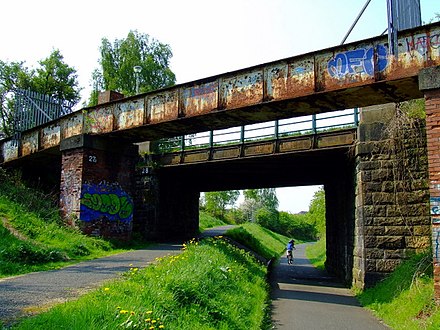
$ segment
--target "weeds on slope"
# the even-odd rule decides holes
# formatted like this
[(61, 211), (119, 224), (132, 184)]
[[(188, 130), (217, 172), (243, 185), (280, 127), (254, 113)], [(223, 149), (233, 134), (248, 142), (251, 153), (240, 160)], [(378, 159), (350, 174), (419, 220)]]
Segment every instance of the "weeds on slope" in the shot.
[(198, 242), (194, 240), (184, 246), (184, 251), (179, 255), (158, 259), (157, 263), (141, 270), (133, 268), (125, 275), (126, 279), (109, 283), (100, 290), (86, 295), (75, 301), (56, 306), (50, 311), (24, 321), (12, 329), (82, 329), (174, 329), (178, 330), (195, 329), (268, 329), (270, 325), (264, 324), (268, 314), (268, 288), (265, 280), (266, 268), (246, 252), (235, 247), (219, 237)]
[(362, 305), (370, 309), (388, 325), (394, 329), (440, 329), (440, 310), (434, 301), (432, 270), (432, 250), (425, 253), (416, 255), (405, 261), (388, 277), (374, 287), (366, 290), (358, 295), (358, 297)]

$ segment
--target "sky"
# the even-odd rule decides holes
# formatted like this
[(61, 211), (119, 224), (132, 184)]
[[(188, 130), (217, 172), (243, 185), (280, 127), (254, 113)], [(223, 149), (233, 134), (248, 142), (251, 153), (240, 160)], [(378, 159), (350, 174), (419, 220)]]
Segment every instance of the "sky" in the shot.
[[(123, 1), (79, 0), (74, 1), (44, 0), (21, 0), (17, 1), (3, 1), (0, 23), (0, 61), (25, 61), (28, 67), (36, 66), (39, 60), (46, 58), (53, 49), (59, 49), (66, 63), (77, 70), (79, 85), (83, 87), (81, 103), (88, 98), (90, 91), (91, 73), (98, 65), (100, 43), (103, 36), (110, 40), (125, 38), (130, 30), (136, 30), (169, 45), (173, 52), (171, 67), (179, 84), (231, 71), (339, 45), (367, 0), (224, 0), (220, 1), (196, 0), (127, 0)], [(372, 0), (348, 39), (346, 43), (380, 35), (387, 27), (386, 0)], [(318, 186), (279, 191), (280, 210), (294, 213), (307, 210), (311, 199)], [(421, 0), (422, 21), (429, 22), (440, 9), (440, 0)]]

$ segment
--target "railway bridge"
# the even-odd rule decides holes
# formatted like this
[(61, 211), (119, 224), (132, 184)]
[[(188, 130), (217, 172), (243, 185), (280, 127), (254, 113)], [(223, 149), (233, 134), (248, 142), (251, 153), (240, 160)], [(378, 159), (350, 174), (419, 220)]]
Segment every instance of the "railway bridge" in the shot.
[[(134, 230), (156, 240), (191, 236), (197, 231), (199, 195), (201, 191), (321, 184), (325, 186), (327, 207), (327, 267), (346, 281), (361, 287), (370, 285), (394, 269), (410, 251), (417, 251), (433, 245), (436, 296), (440, 299), (440, 266), (438, 244), (440, 237), (440, 158), (440, 22), (399, 32), (397, 55), (388, 55), (387, 37), (379, 37), (276, 61), (127, 98), (112, 92), (103, 93), (100, 104), (24, 131), (18, 136), (0, 141), (2, 167), (20, 167), (25, 175), (38, 177), (59, 187), (61, 212), (66, 222), (79, 227), (89, 234), (128, 238)], [(215, 146), (209, 137), (208, 148), (196, 150), (186, 149), (164, 155), (154, 155), (153, 141), (147, 149), (144, 142), (233, 127), (319, 114), (353, 108), (362, 108), (359, 127), (327, 132), (315, 132), (294, 136), (281, 136), (278, 131), (273, 139), (248, 141), (241, 140), (238, 145)], [(376, 106), (424, 97), (426, 108), (426, 136), (427, 160), (419, 168), (411, 184), (393, 184), (393, 158), (375, 147), (383, 138), (384, 127), (394, 112), (395, 106)], [(143, 160), (139, 161), (139, 145), (142, 149)]]

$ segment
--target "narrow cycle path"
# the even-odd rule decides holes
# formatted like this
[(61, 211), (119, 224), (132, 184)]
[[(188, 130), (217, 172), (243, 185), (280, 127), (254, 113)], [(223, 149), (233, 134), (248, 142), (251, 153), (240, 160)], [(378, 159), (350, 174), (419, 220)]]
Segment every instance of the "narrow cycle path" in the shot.
[(98, 287), (108, 281), (116, 278), (131, 268), (142, 268), (155, 261), (159, 257), (180, 253), (182, 244), (157, 244), (147, 248), (83, 262), (56, 270), (37, 272), (8, 278), (0, 279), (0, 319), (6, 324), (21, 316), (30, 315), (41, 311), (58, 303), (73, 299), (90, 290)]
[[(103, 285), (107, 281), (118, 278), (122, 274), (132, 268), (142, 268), (147, 266), (158, 258), (182, 252), (182, 243), (170, 243), (168, 244), (156, 244), (146, 248), (79, 263), (56, 270), (32, 273), (13, 277), (0, 279), (0, 320), (7, 324), (22, 316), (31, 315), (42, 311), (52, 306), (78, 297), (86, 292)], [(199, 237), (205, 237), (221, 235), (235, 226), (223, 226), (205, 230)]]
[(300, 330), (305, 329), (346, 330), (379, 330), (390, 329), (372, 315), (369, 311), (361, 307), (349, 289), (345, 288), (326, 273), (313, 267), (310, 262), (305, 256), (304, 251), (307, 244), (299, 244), (294, 251), (294, 265), (287, 265), (287, 257), (283, 256), (273, 270), (271, 277), (272, 319), (276, 329), (290, 329)]

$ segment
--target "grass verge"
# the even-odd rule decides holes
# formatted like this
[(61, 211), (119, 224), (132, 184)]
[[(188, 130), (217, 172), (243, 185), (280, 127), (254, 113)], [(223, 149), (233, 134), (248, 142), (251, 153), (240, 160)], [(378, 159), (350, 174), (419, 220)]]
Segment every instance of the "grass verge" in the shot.
[(423, 254), (416, 255), (404, 262), (388, 277), (374, 287), (366, 290), (358, 294), (360, 302), (393, 329), (440, 329), (440, 309), (435, 303), (433, 299), (432, 259), (432, 252), (430, 251)]
[(325, 269), (326, 253), (326, 239), (322, 238), (314, 244), (312, 245), (307, 246), (305, 252), (307, 257), (313, 265), (315, 267), (319, 269), (324, 270)]
[(205, 229), (212, 228), (214, 227), (227, 225), (227, 224), (219, 219), (212, 216), (205, 212), (201, 211), (200, 210), (199, 217), (199, 229), (200, 231), (204, 231)]
[(258, 254), (266, 259), (278, 258), (285, 248), (290, 238), (273, 232), (254, 223), (246, 223), (228, 231), (227, 231), (226, 235), (235, 241), (244, 245), (247, 246)]
[(137, 242), (128, 246), (119, 246), (114, 242), (82, 235), (78, 230), (64, 226), (59, 215), (59, 211), (50, 194), (44, 194), (40, 190), (30, 188), (24, 185), (18, 175), (6, 173), (0, 167), (0, 278), (36, 271), (58, 268), (78, 261), (91, 259), (123, 251), (147, 244), (143, 242)]
[(270, 325), (266, 323), (268, 311), (268, 288), (265, 280), (267, 271), (264, 265), (257, 262), (251, 255), (219, 238), (214, 238), (197, 242), (193, 241), (186, 245), (180, 255), (162, 258), (155, 264), (141, 270), (131, 269), (125, 276), (125, 280), (114, 281), (101, 288), (74, 301), (59, 305), (47, 312), (25, 320), (11, 329), (60, 329), (64, 328), (75, 329), (177, 329), (181, 330), (194, 329), (269, 329)]

